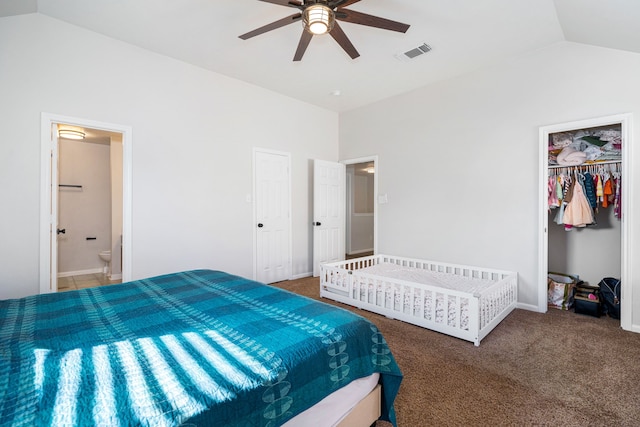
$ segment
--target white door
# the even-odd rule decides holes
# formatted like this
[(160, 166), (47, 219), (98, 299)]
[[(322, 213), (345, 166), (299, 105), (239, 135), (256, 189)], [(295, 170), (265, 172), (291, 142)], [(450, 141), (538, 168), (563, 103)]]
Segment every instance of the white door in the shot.
[(254, 171), (255, 187), (254, 191), (255, 211), (255, 280), (264, 283), (272, 283), (289, 279), (291, 274), (291, 236), (290, 171), (290, 154), (261, 150), (254, 150)]
[(57, 292), (58, 256), (58, 234), (63, 231), (59, 229), (58, 218), (58, 204), (59, 182), (58, 176), (59, 160), (57, 124), (52, 124), (51, 127), (51, 184), (50, 191), (51, 195), (50, 212), (50, 225), (49, 229), (50, 237), (50, 276), (48, 292)]
[(346, 180), (346, 170), (345, 165), (341, 163), (318, 160), (314, 160), (314, 186), (313, 253), (313, 276), (319, 276), (320, 263), (340, 261), (345, 259), (345, 216), (346, 202), (345, 198)]

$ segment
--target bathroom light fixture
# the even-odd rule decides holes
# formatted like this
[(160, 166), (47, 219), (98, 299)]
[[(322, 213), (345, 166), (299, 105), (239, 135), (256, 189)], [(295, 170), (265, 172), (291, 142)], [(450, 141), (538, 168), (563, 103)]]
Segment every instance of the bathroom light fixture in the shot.
[(60, 127), (58, 131), (58, 136), (61, 138), (72, 139), (77, 140), (81, 140), (85, 138), (85, 134), (84, 129), (76, 127)]
[(325, 34), (331, 31), (335, 22), (335, 15), (333, 10), (325, 4), (315, 4), (304, 9), (303, 14), (303, 24), (305, 29), (313, 35), (320, 35)]

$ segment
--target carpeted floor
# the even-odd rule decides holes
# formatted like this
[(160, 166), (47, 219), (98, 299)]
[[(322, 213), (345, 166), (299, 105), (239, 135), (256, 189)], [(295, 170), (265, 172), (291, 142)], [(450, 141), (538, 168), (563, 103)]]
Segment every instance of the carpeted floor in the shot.
[[(322, 301), (350, 309), (372, 320), (383, 333), (405, 375), (395, 405), (399, 427), (438, 426), (640, 426), (640, 335), (622, 330), (617, 319), (592, 317), (556, 310), (543, 314), (516, 309), (476, 347), (471, 343), (378, 315), (323, 299)], [(319, 300), (319, 282), (316, 277), (274, 284), (279, 287)], [(390, 423), (378, 422), (375, 427), (389, 427)]]

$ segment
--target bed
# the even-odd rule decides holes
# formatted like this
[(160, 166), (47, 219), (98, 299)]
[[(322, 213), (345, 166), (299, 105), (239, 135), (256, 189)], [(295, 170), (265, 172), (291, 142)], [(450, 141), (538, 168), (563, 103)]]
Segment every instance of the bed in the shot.
[(320, 270), (320, 296), (324, 297), (472, 342), (477, 346), (517, 305), (517, 274), (513, 272), (385, 255), (375, 255), (349, 260), (322, 264)]
[[(369, 425), (379, 417), (395, 423), (393, 403), (403, 377), (384, 339), (373, 323), (349, 311), (220, 271), (193, 270), (115, 285), (0, 301), (0, 426), (238, 426)], [(330, 400), (335, 394), (341, 402), (354, 386), (360, 386), (358, 402), (338, 410)], [(315, 407), (320, 407), (322, 424), (312, 422)]]

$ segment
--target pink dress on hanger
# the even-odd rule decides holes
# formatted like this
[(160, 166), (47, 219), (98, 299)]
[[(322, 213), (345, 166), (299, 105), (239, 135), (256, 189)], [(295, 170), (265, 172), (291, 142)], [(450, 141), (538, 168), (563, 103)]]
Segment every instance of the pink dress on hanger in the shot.
[(594, 222), (593, 214), (593, 210), (584, 193), (582, 186), (579, 182), (575, 182), (573, 189), (573, 194), (571, 200), (564, 209), (563, 223), (566, 225), (571, 225), (575, 227), (584, 227)]

